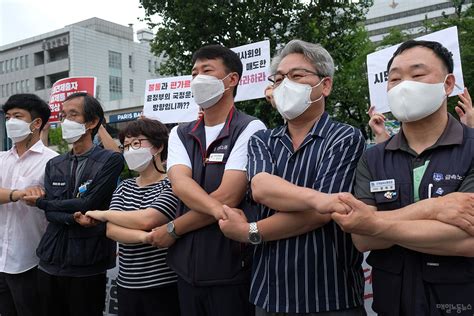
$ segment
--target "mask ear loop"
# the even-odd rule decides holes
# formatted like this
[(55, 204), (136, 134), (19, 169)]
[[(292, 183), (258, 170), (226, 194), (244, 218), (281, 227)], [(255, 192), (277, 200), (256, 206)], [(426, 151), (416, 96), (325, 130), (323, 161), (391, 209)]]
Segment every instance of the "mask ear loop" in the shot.
[[(235, 72), (231, 72), (224, 77), (225, 78), (220, 79), (222, 82), (233, 73)], [(232, 86), (228, 85), (230, 86), (224, 89), (224, 91), (227, 91), (229, 89), (231, 88), (229, 87), (234, 87), (237, 85)]]
[[(317, 102), (322, 99), (324, 95), (322, 93), (321, 96), (315, 100), (313, 101), (310, 100), (309, 103), (310, 104)], [(322, 78), (324, 79), (320, 80), (320, 82), (313, 86), (311, 86), (311, 89), (315, 89), (314, 88), (319, 86), (326, 78)]]
[(151, 156), (153, 156), (152, 163), (153, 161), (153, 165), (156, 171), (162, 174), (166, 174), (166, 170), (164, 171), (160, 170), (157, 166), (154, 157), (155, 159), (156, 155), (161, 154), (161, 152), (157, 152)]

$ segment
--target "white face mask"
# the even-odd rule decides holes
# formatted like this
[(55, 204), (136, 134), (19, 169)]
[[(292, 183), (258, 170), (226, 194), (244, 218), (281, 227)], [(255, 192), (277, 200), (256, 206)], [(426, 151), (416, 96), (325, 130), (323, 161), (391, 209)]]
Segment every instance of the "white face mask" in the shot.
[(22, 141), (26, 139), (32, 132), (30, 128), (30, 127), (32, 123), (33, 122), (29, 123), (19, 119), (14, 118), (10, 118), (10, 119), (6, 121), (6, 128), (7, 136), (11, 139), (13, 143), (17, 143)]
[(388, 99), (390, 110), (397, 120), (404, 122), (411, 122), (420, 120), (432, 114), (438, 110), (446, 97), (446, 93), (444, 87), (444, 82), (433, 84), (419, 82), (406, 80), (400, 83), (388, 91)]
[(316, 86), (311, 86), (308, 84), (303, 84), (292, 81), (286, 78), (280, 83), (280, 85), (273, 90), (273, 97), (277, 109), (284, 119), (291, 120), (299, 116), (306, 111), (307, 108), (313, 103), (323, 99), (323, 94), (317, 99), (311, 102), (311, 95), (312, 89), (319, 86), (324, 80), (323, 78)]
[(123, 155), (129, 168), (130, 169), (135, 171), (140, 172), (144, 171), (148, 166), (153, 158), (153, 156), (149, 148), (142, 147), (138, 149), (134, 149), (130, 146), (128, 151), (124, 151)]
[(219, 79), (213, 76), (198, 74), (191, 82), (191, 88), (195, 102), (202, 108), (205, 109), (209, 108), (216, 104), (222, 97), (224, 92), (229, 88), (225, 89), (224, 85), (223, 80), (227, 78), (230, 74), (229, 74), (222, 79)]
[(62, 135), (62, 137), (67, 143), (71, 144), (75, 142), (81, 138), (86, 132), (85, 124), (80, 123), (66, 119), (61, 123)]

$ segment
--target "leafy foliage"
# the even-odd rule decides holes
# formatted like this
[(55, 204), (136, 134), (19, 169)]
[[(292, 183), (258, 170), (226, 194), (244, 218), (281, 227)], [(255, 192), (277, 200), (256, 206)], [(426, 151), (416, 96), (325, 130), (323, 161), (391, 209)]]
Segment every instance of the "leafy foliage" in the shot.
[[(146, 19), (152, 27), (157, 27), (157, 33), (151, 47), (155, 54), (165, 53), (168, 58), (166, 62), (160, 66), (159, 72), (167, 76), (190, 73), (192, 53), (203, 45), (217, 43), (230, 47), (234, 47), (266, 39), (270, 40), (272, 54), (290, 40), (296, 38), (311, 42), (321, 43), (333, 56), (337, 69), (334, 89), (326, 109), (339, 120), (365, 128), (367, 119), (365, 115), (368, 105), (368, 91), (365, 68), (365, 55), (373, 49), (362, 24), (371, 2), (355, 4), (340, 3), (328, 0), (310, 1), (305, 2), (290, 0), (266, 1), (262, 0), (250, 1), (216, 1), (206, 0), (191, 2), (192, 1), (141, 0), (146, 13)], [(271, 127), (283, 123), (280, 115), (263, 99), (237, 103), (238, 107), (248, 113), (257, 116)], [(153, 21), (152, 17), (157, 15), (162, 19), (158, 22)]]

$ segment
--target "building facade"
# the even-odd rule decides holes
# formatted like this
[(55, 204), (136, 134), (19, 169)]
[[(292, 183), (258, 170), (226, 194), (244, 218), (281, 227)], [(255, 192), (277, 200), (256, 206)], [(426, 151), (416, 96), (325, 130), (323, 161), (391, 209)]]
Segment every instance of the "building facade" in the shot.
[(92, 18), (87, 20), (72, 24), (60, 29), (0, 47), (0, 104), (4, 103), (10, 95), (23, 92), (35, 93), (48, 102), (51, 85), (56, 81), (65, 77), (88, 76), (97, 76), (97, 97), (102, 103), (107, 116), (140, 110), (143, 105), (143, 98), (146, 80), (159, 77), (156, 71), (164, 56), (155, 57), (150, 51), (149, 43), (154, 35), (148, 30), (137, 31), (137, 36), (140, 42), (134, 42), (134, 34), (132, 26), (124, 26), (96, 18)]
[[(452, 15), (456, 13), (452, 1), (448, 0), (374, 0), (374, 4), (369, 10), (366, 16), (366, 20), (365, 24), (372, 42), (379, 42), (389, 33), (391, 29), (395, 27), (411, 34), (417, 34), (424, 31), (423, 24), (427, 21), (431, 21), (442, 18), (445, 15)], [(472, 0), (464, 0), (463, 11), (472, 4)]]

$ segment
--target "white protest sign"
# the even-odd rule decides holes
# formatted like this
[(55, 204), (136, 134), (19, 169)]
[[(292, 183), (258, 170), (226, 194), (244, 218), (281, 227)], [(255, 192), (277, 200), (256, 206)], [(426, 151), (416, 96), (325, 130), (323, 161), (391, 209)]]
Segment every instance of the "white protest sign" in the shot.
[(243, 64), (243, 70), (242, 77), (240, 80), (235, 101), (240, 101), (264, 98), (264, 91), (268, 84), (267, 78), (270, 74), (270, 42), (267, 40), (232, 48), (232, 50), (238, 54)]
[(191, 76), (178, 76), (174, 77), (152, 79), (146, 81), (144, 108), (143, 113), (145, 117), (157, 119), (163, 123), (172, 123), (193, 121), (197, 119), (199, 108), (194, 101), (190, 87)]
[[(192, 76), (179, 76), (146, 80), (144, 107), (143, 113), (145, 117), (157, 119), (164, 123), (175, 123), (192, 121), (197, 119), (199, 108), (194, 101), (190, 87)], [(240, 57), (243, 65), (243, 72), (239, 84), (235, 101), (240, 101), (256, 99), (264, 97), (264, 89), (268, 85), (267, 78), (270, 74), (270, 42), (267, 40), (259, 42), (232, 48)]]
[[(387, 66), (388, 62), (400, 44), (375, 52), (367, 55), (368, 80), (370, 96), (370, 104), (375, 106), (377, 112), (385, 113), (390, 111), (388, 106), (387, 91), (387, 85), (388, 75)], [(464, 85), (462, 71), (459, 45), (457, 27), (451, 27), (446, 29), (416, 38), (416, 40), (426, 40), (439, 42), (453, 54), (454, 68), (453, 72), (456, 79), (456, 85), (450, 96), (454, 96), (463, 92)]]

